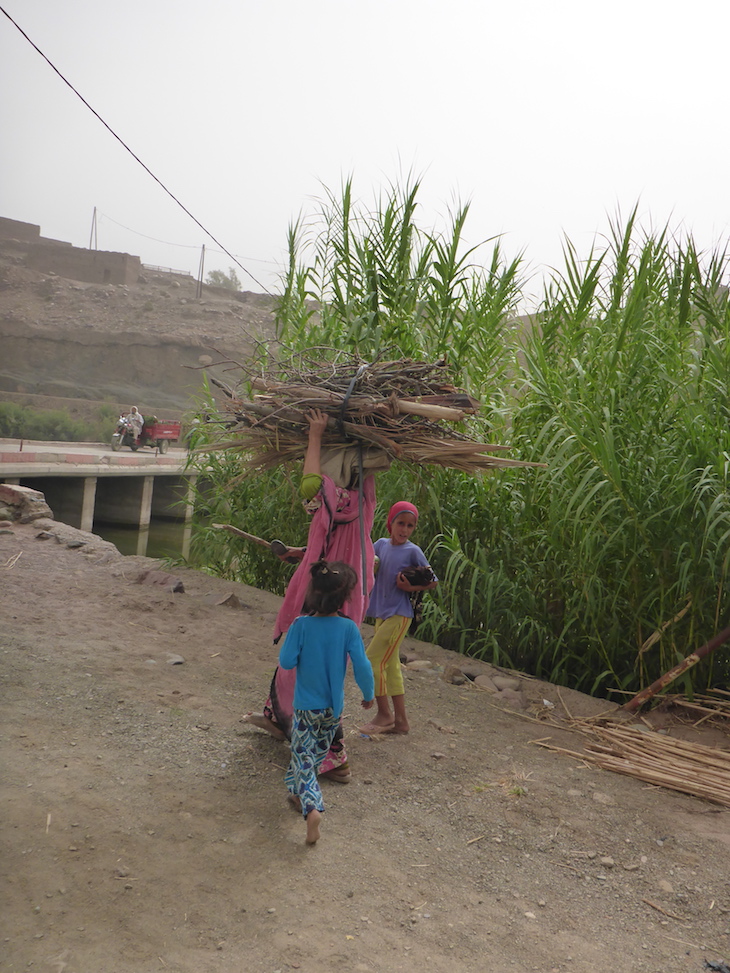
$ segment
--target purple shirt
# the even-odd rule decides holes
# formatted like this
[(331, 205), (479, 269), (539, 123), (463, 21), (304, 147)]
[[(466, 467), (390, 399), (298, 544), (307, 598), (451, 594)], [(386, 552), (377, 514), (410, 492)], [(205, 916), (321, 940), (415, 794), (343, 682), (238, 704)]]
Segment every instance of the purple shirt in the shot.
[(367, 613), (370, 618), (386, 619), (396, 615), (412, 618), (414, 614), (410, 599), (409, 592), (403, 591), (396, 586), (396, 577), (406, 568), (416, 566), (427, 566), (428, 562), (420, 547), (410, 541), (397, 545), (391, 543), (391, 539), (387, 537), (376, 541), (374, 547), (375, 555), (380, 559)]

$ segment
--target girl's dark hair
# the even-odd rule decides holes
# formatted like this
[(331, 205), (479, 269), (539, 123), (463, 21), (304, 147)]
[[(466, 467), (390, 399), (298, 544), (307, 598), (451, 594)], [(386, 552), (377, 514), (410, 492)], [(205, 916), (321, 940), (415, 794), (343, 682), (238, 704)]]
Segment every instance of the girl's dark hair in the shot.
[(305, 604), (307, 611), (328, 615), (340, 610), (357, 584), (357, 577), (353, 568), (344, 562), (329, 562), (325, 560), (321, 560), (311, 565), (311, 579), (308, 589)]

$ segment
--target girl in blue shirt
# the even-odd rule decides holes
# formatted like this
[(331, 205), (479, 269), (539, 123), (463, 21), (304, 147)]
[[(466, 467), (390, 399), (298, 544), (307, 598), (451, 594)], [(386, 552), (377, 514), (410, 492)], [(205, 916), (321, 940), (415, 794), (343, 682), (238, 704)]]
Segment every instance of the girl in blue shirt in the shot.
[(285, 780), (291, 803), (302, 813), (307, 825), (306, 844), (314, 845), (320, 837), (320, 823), (324, 805), (317, 777), (319, 767), (327, 755), (338, 727), (344, 704), (344, 685), (348, 659), (352, 661), (355, 678), (363, 696), (362, 707), (369, 710), (374, 704), (374, 678), (357, 625), (339, 612), (357, 584), (357, 575), (351, 566), (343, 562), (318, 561), (311, 566), (311, 577), (306, 603), (312, 614), (296, 618), (289, 628), (279, 656), (279, 666), (286, 670), (296, 669), (291, 740), (291, 757)]

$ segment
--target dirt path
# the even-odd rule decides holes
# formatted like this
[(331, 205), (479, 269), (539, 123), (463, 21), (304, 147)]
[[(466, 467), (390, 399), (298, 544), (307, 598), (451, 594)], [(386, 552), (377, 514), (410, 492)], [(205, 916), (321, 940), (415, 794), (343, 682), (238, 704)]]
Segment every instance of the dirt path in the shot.
[[(277, 597), (183, 569), (184, 594), (137, 582), (143, 571), (160, 565), (142, 558), (124, 558), (102, 540), (59, 524), (43, 522), (0, 529), (0, 651), (3, 685), (1, 970), (58, 973), (273, 973), (277, 971), (378, 973), (560, 971), (610, 973), (702, 971), (704, 960), (730, 960), (730, 813), (690, 797), (647, 786), (534, 745), (538, 737), (581, 751), (581, 734), (512, 713), (476, 687), (446, 684), (438, 669), (407, 670), (406, 692), (413, 731), (408, 738), (365, 739), (353, 727), (360, 714), (356, 686), (348, 682), (345, 725), (354, 778), (350, 785), (324, 784), (327, 807), (321, 842), (307, 849), (301, 820), (287, 805), (282, 779), (288, 748), (239, 721), (243, 713), (262, 704), (275, 661), (270, 639)], [(555, 687), (523, 679), (523, 692), (537, 708), (545, 697), (561, 706)], [(562, 697), (575, 716), (602, 708), (598, 702), (563, 690)], [(410, 642), (419, 657), (441, 666), (452, 658), (437, 647)], [(213, 604), (231, 592), (239, 606)]]

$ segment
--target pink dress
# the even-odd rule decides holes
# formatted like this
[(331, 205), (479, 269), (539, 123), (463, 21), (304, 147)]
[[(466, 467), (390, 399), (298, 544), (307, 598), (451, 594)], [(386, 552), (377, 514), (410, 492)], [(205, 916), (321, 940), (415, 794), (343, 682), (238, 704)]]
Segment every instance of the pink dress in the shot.
[[(321, 488), (315, 499), (322, 502), (313, 516), (308, 535), (305, 556), (292, 576), (275, 623), (274, 638), (276, 642), (286, 632), (294, 619), (303, 613), (305, 595), (309, 585), (311, 564), (323, 558), (332, 561), (343, 561), (351, 565), (357, 574), (358, 582), (351, 597), (343, 607), (343, 613), (359, 626), (364, 618), (374, 580), (374, 552), (371, 536), (376, 504), (374, 475), (365, 477), (362, 500), (362, 530), (361, 534), (359, 491), (339, 488), (329, 476), (323, 475)], [(270, 695), (264, 707), (264, 713), (290, 736), (296, 671), (277, 668), (271, 684)], [(332, 746), (320, 769), (321, 774), (347, 763), (347, 759), (340, 728)], [(366, 582), (363, 587), (363, 537)]]

